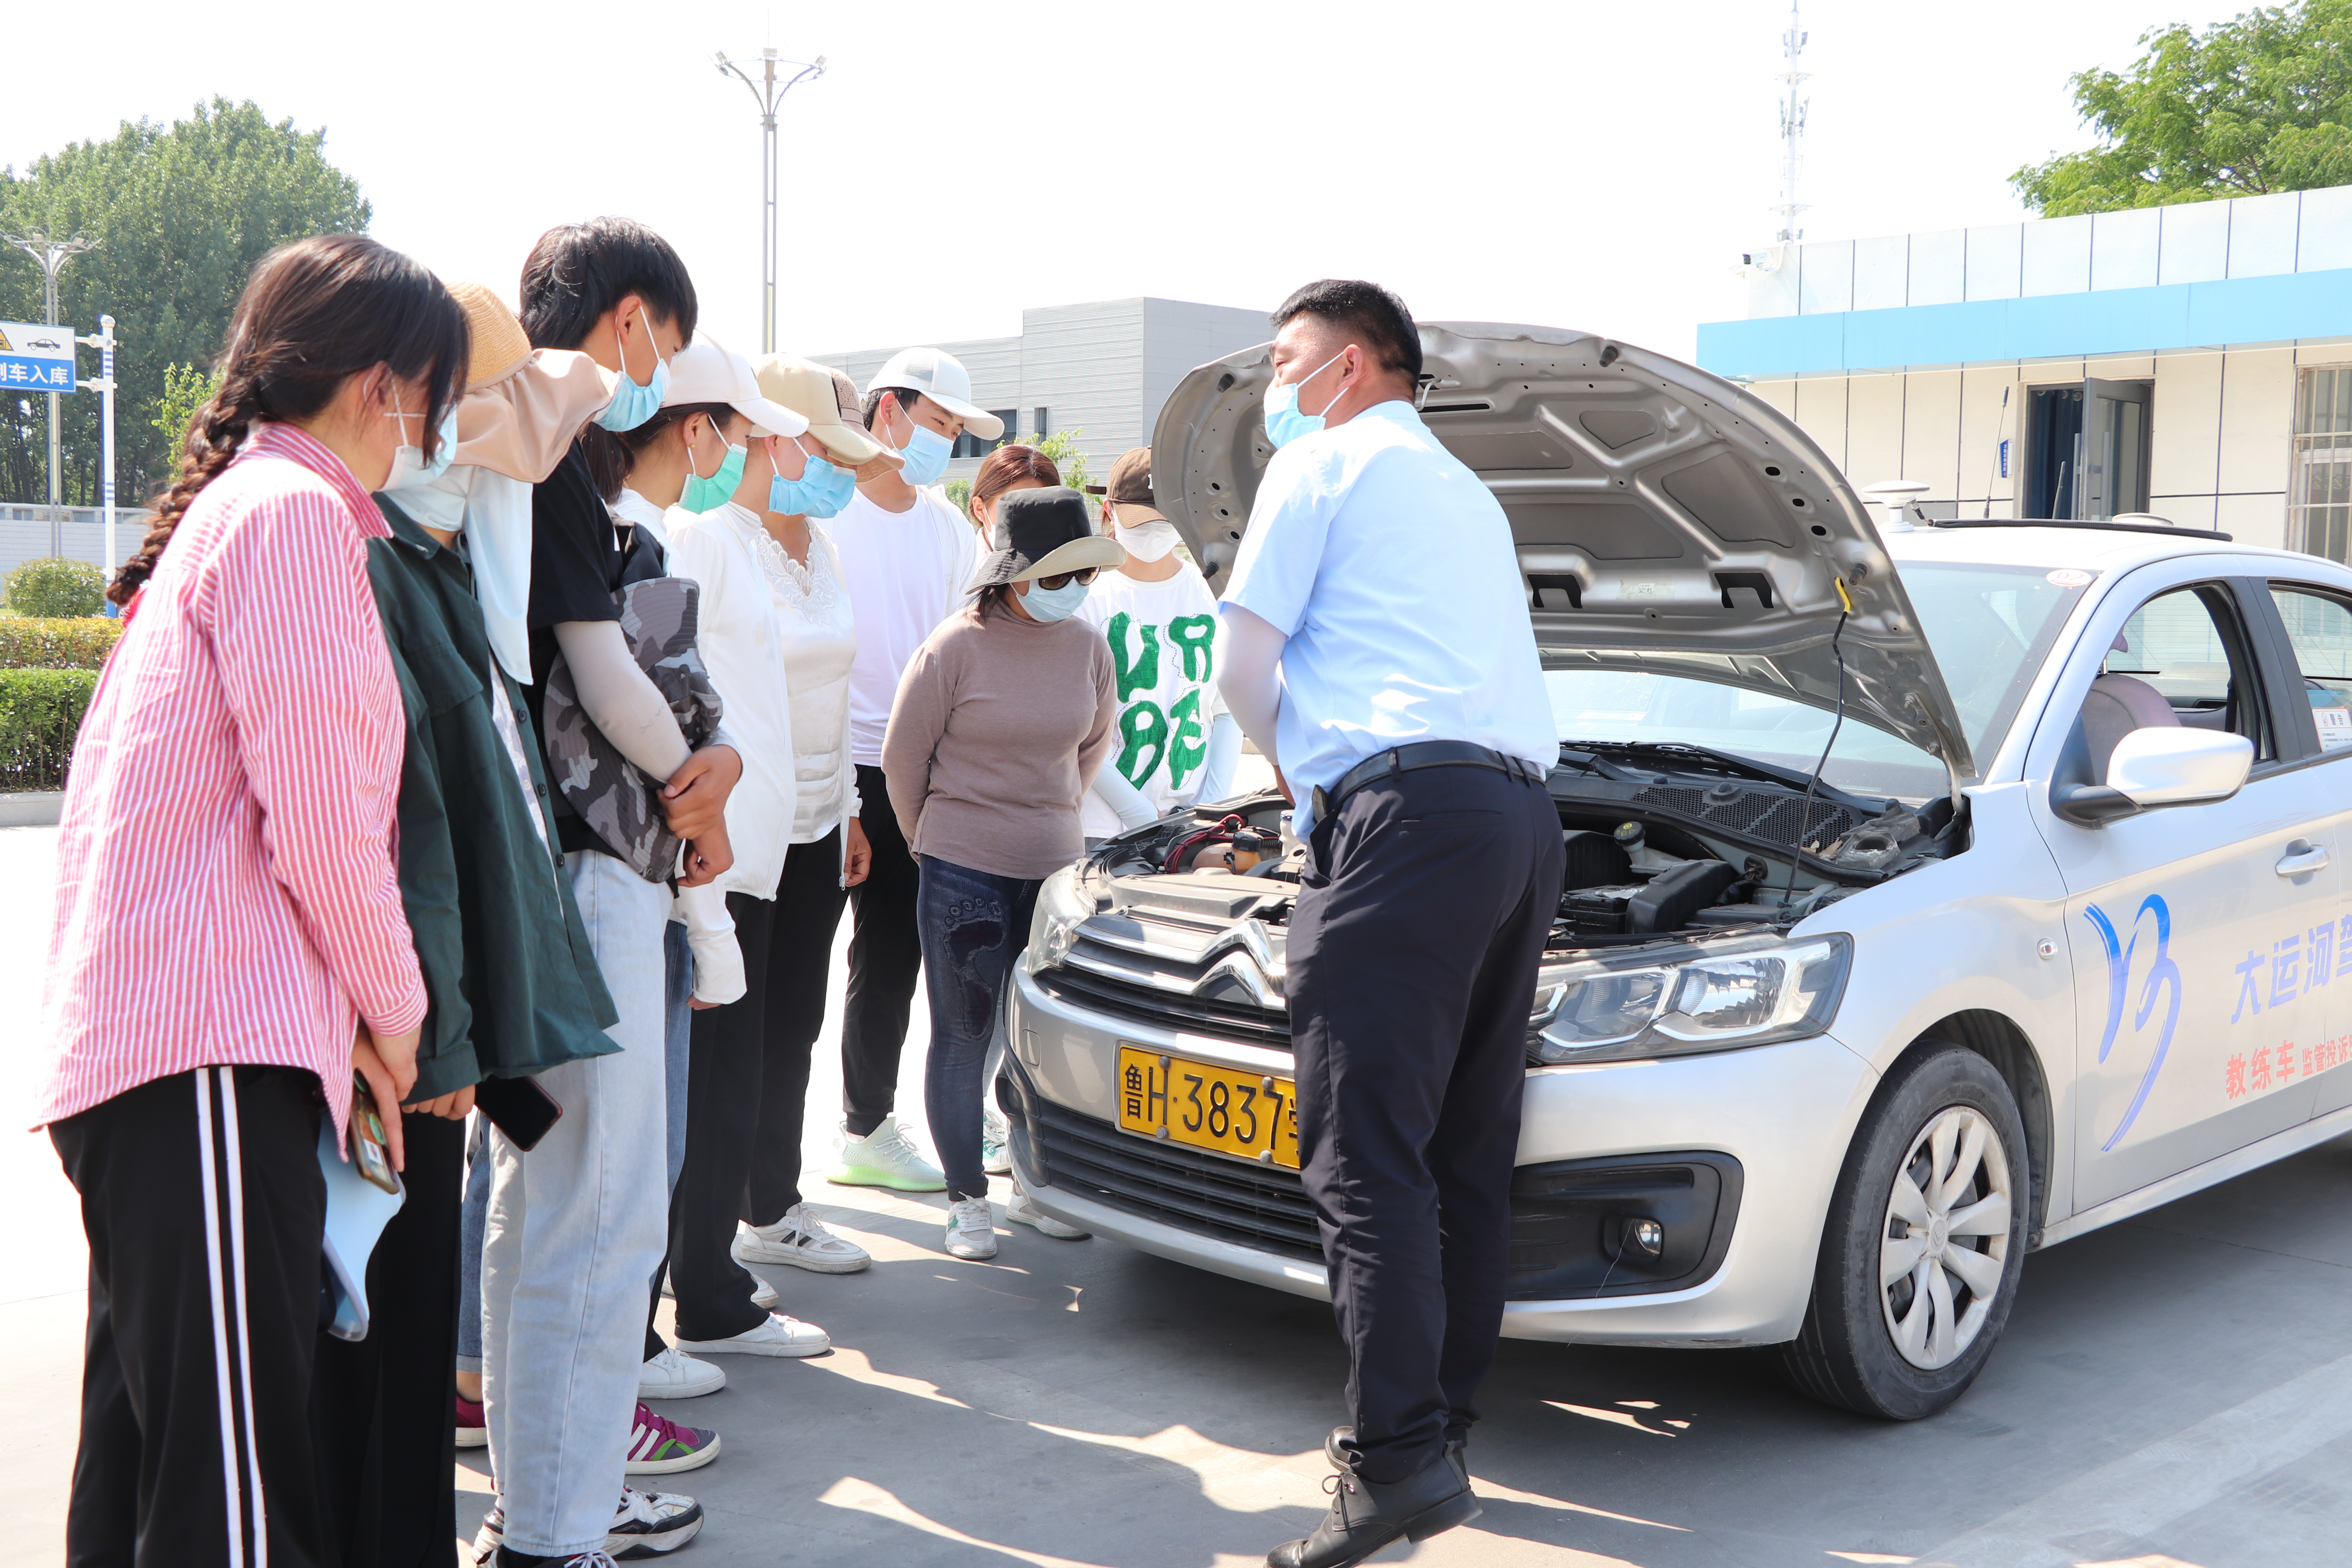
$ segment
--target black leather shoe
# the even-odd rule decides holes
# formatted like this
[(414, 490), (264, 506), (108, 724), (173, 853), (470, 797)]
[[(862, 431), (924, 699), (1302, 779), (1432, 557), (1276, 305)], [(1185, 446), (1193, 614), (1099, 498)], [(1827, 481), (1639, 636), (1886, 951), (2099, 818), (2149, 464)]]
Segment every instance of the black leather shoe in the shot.
[[(1327, 1436), (1325, 1450), (1328, 1461), (1335, 1471), (1352, 1472), (1355, 1452), (1354, 1429), (1351, 1426), (1334, 1426)], [(1469, 1483), (1466, 1468), (1466, 1436), (1449, 1436), (1444, 1442), (1444, 1455), (1460, 1472), (1466, 1487)]]
[(1269, 1568), (1349, 1568), (1403, 1536), (1415, 1542), (1476, 1519), (1482, 1509), (1450, 1457), (1443, 1457), (1413, 1476), (1395, 1483), (1369, 1482), (1348, 1472), (1334, 1473), (1324, 1484), (1334, 1499), (1326, 1519), (1309, 1537), (1278, 1545), (1265, 1559)]

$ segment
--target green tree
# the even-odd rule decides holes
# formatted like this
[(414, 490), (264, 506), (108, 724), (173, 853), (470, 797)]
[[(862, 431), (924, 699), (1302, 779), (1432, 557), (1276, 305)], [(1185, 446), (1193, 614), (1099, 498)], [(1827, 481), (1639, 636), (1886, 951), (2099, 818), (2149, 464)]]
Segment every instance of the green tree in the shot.
[(168, 468), (184, 447), (189, 425), (197, 410), (208, 402), (220, 384), (220, 373), (190, 364), (173, 364), (164, 368), (163, 391), (157, 402), (157, 411), (151, 424), (163, 438), (162, 461)]
[(5, 584), (7, 612), (12, 616), (39, 618), (65, 618), (98, 616), (102, 607), (105, 575), (97, 565), (70, 558), (54, 557), (27, 561), (6, 574)]
[(2201, 32), (2181, 23), (2141, 35), (2142, 57), (2123, 75), (2095, 68), (2077, 74), (2069, 82), (2076, 105), (2103, 144), (2019, 169), (2010, 179), (2029, 208), (2049, 217), (2352, 184), (2352, 0), (2302, 0), (2294, 5), (2255, 8)]
[[(167, 127), (148, 120), (124, 123), (111, 140), (78, 142), (36, 160), (27, 170), (0, 169), (0, 231), (82, 235), (98, 246), (68, 262), (60, 276), (60, 321), (84, 332), (95, 331), (101, 312), (117, 318), (119, 504), (136, 505), (164, 478), (179, 449), (179, 430), (159, 430), (169, 366), (209, 366), (221, 346), (231, 309), (255, 261), (278, 243), (316, 233), (363, 231), (372, 215), (354, 181), (326, 161), (323, 131), (299, 132), (289, 120), (271, 122), (255, 104), (215, 98)], [(46, 399), (0, 396), (0, 499), (46, 500)], [(63, 492), (68, 504), (95, 504), (100, 479), (100, 398), (77, 393), (61, 399)], [(0, 255), (0, 319), (41, 320), (40, 269), (11, 247)]]

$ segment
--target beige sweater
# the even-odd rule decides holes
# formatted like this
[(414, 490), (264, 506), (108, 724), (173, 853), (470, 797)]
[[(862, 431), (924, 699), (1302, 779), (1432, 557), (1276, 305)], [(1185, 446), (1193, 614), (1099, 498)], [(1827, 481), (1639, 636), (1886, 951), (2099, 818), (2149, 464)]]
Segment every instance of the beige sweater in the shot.
[(1022, 879), (1043, 879), (1083, 853), (1079, 805), (1110, 748), (1117, 711), (1109, 646), (1097, 629), (1077, 618), (1039, 625), (1001, 609), (986, 614), (967, 605), (944, 621), (914, 655), (900, 679), (882, 750), (882, 766), (898, 821), (913, 852), (986, 873)]

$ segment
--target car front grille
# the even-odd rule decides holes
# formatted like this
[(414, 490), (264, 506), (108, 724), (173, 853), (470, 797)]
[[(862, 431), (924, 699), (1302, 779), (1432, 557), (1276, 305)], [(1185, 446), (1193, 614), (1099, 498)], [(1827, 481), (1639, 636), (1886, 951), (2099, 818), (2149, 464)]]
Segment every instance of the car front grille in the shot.
[[(1517, 1300), (1613, 1297), (1690, 1288), (1712, 1276), (1720, 1266), (1736, 1224), (1743, 1179), (1739, 1163), (1728, 1155), (1704, 1152), (1586, 1159), (1521, 1167), (1513, 1173), (1507, 1299)], [(1251, 1164), (1124, 1132), (1111, 1123), (1047, 1101), (1008, 1074), (998, 1096), (1052, 1187), (1180, 1229), (1264, 1253), (1321, 1265), (1324, 1259), (1313, 1208), (1297, 1172)], [(1617, 1244), (1625, 1218), (1655, 1218), (1664, 1226), (1664, 1256), (1647, 1260), (1623, 1254)]]
[[(1283, 1257), (1320, 1263), (1323, 1255), (1313, 1211), (1297, 1173), (1281, 1168), (1256, 1166), (1121, 1131), (1108, 1121), (1086, 1116), (1032, 1095), (1025, 1097), (1027, 1130), (1054, 1187), (1183, 1229)], [(1009, 1110), (1014, 1101), (1000, 1094)]]
[(1215, 1037), (1287, 1048), (1291, 1038), (1288, 1014), (1284, 1010), (1200, 997), (1066, 964), (1039, 972), (1035, 978), (1049, 995), (1098, 1012), (1161, 1028), (1189, 1027)]

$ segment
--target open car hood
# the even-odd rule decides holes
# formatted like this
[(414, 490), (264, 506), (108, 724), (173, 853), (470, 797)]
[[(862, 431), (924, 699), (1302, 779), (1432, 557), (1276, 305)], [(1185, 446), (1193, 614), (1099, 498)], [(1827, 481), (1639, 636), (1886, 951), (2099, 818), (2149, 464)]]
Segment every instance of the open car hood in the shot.
[[(1586, 332), (1496, 323), (1421, 323), (1426, 373), (1422, 412), (1433, 432), (1495, 491), (1509, 518), (1538, 640), (1549, 664), (1686, 675), (1833, 710), (1839, 704), (1840, 661), (1831, 647), (1843, 608), (1841, 581), (1853, 609), (1839, 637), (1845, 712), (1940, 758), (1955, 789), (1976, 773), (1955, 704), (1890, 558), (1860, 499), (1794, 422), (1741, 388), (1687, 364)], [(1272, 379), (1270, 344), (1250, 348), (1190, 372), (1164, 405), (1153, 437), (1153, 489), (1213, 587), (1221, 587), (1239, 549), (1271, 446), (1262, 426), (1262, 396)]]

